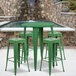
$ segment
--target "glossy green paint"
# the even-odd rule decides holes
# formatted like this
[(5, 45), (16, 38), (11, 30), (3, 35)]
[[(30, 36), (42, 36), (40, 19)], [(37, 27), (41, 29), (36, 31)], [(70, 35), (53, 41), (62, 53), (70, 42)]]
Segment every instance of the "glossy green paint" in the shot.
[[(65, 61), (66, 59), (64, 49), (63, 41), (63, 37), (61, 32), (54, 32), (53, 34), (55, 38), (57, 37), (61, 37), (61, 41), (63, 54), (64, 58)], [(50, 31), (48, 34), (48, 37), (52, 36), (52, 33)]]
[[(31, 32), (26, 32), (26, 36), (28, 37), (33, 35), (33, 33)], [(24, 37), (24, 33), (22, 32), (20, 32), (19, 35), (19, 37)]]
[[(53, 60), (53, 68), (54, 66), (54, 62), (56, 62), (56, 51), (58, 50), (55, 50), (55, 45), (58, 44), (59, 44), (60, 55), (61, 59), (60, 59), (62, 63), (63, 72), (64, 72), (64, 68), (63, 64), (62, 53), (61, 48), (60, 39), (54, 38), (47, 38), (43, 40), (43, 43), (46, 43), (48, 46), (48, 55), (49, 67), (49, 76), (51, 75), (51, 63)], [(42, 68), (42, 63), (41, 65)], [(42, 60), (40, 61), (42, 62)], [(40, 69), (41, 69), (41, 68), (40, 67)]]
[[(24, 38), (26, 38), (26, 27), (32, 27), (33, 29), (33, 40), (34, 54), (34, 68), (36, 72), (37, 64), (37, 52), (38, 38), (38, 31), (39, 31), (40, 45), (41, 56), (41, 60), (43, 59), (42, 55), (43, 57), (43, 44), (42, 46), (43, 40), (43, 28), (46, 27), (50, 27), (52, 32), (53, 32), (53, 26), (56, 25), (50, 22), (26, 22), (28, 23), (24, 23), (22, 26), (24, 27)], [(42, 36), (41, 37), (41, 35), (42, 35)], [(43, 62), (41, 62), (41, 63), (42, 63)]]
[[(28, 41), (29, 37), (32, 37), (33, 35), (33, 33), (31, 32), (26, 32), (26, 42), (28, 46), (27, 47), (27, 51), (28, 49), (27, 54), (28, 56), (29, 53), (29, 49), (28, 51), (29, 46)], [(20, 32), (19, 35), (19, 37), (24, 37), (24, 32)], [(22, 56), (21, 63), (22, 65), (23, 57), (23, 52), (22, 50)]]
[(18, 66), (20, 69), (20, 44), (18, 44)]
[(21, 25), (24, 27), (52, 27), (56, 24), (49, 22), (28, 22)]
[(34, 53), (34, 68), (36, 72), (37, 64), (37, 51), (38, 39), (38, 28), (34, 27), (33, 30), (33, 41)]
[(6, 64), (5, 71), (7, 71), (8, 62), (9, 50), (10, 43), (8, 43), (7, 55), (6, 60)]
[[(24, 61), (27, 60), (27, 64), (28, 62), (27, 51), (26, 40), (21, 38), (13, 38), (11, 39), (8, 40), (8, 45), (7, 56), (6, 63), (5, 72), (7, 69), (8, 60), (11, 58), (8, 58), (9, 52), (9, 47), (11, 43), (14, 45), (14, 73), (16, 76), (17, 68), (17, 64), (18, 62), (18, 67), (20, 67), (20, 44), (23, 44), (24, 47), (25, 45), (24, 50)], [(29, 64), (26, 65), (28, 65), (28, 71), (29, 69)]]
[[(41, 56), (41, 62), (43, 59), (43, 28), (39, 28), (39, 32), (40, 44)], [(39, 67), (41, 68), (41, 66)], [(41, 63), (42, 65), (42, 62)], [(41, 70), (42, 69), (40, 69), (40, 70)]]
[(21, 65), (23, 60), (24, 49), (24, 45), (22, 48), (22, 52), (21, 61)]

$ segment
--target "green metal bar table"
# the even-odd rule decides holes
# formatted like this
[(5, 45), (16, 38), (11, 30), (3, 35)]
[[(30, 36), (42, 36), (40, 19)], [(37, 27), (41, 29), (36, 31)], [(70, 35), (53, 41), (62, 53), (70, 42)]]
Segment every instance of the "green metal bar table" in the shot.
[[(34, 54), (34, 68), (36, 72), (37, 64), (37, 52), (38, 38), (38, 33), (39, 31), (40, 44), (41, 58), (42, 60), (43, 58), (43, 27), (51, 27), (51, 31), (53, 34), (53, 29), (54, 23), (48, 22), (28, 22), (21, 25), (24, 27), (24, 38), (26, 38), (26, 27), (32, 27), (33, 29), (33, 40)], [(51, 65), (50, 63), (49, 65)], [(42, 63), (41, 62), (41, 64), (42, 64)]]

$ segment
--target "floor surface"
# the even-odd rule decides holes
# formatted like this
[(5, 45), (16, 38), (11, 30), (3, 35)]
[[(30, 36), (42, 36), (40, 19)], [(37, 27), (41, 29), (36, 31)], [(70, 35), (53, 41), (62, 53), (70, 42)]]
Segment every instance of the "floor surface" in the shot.
[[(65, 72), (62, 71), (62, 68), (61, 63), (62, 62), (58, 61), (58, 66), (55, 66), (54, 70), (52, 67), (52, 72), (51, 76), (76, 76), (76, 49), (74, 48), (67, 47), (69, 48), (65, 48), (66, 60), (64, 60), (64, 62)], [(33, 52), (30, 48), (29, 59), (30, 71), (29, 73), (27, 67), (26, 63), (21, 64), (21, 67), (17, 69), (17, 75), (15, 76), (49, 76), (49, 72), (48, 69), (49, 71), (48, 67), (48, 63), (44, 61), (43, 62), (42, 71), (39, 71), (40, 65), (40, 48), (38, 48), (38, 54), (37, 58), (38, 56), (37, 65), (37, 71), (34, 71), (34, 62), (33, 64), (34, 61), (33, 56)], [(7, 47), (6, 47), (2, 49), (0, 49), (0, 76), (14, 76), (14, 67), (12, 62), (8, 62), (8, 67), (6, 72), (5, 69), (5, 65), (6, 59)], [(13, 54), (13, 48), (10, 48), (10, 55), (8, 56), (12, 56)], [(45, 48), (44, 51), (45, 53)]]

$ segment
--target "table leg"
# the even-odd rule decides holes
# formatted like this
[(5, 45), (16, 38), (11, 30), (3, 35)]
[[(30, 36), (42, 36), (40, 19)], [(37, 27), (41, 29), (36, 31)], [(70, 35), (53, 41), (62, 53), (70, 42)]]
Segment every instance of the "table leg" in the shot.
[(27, 43), (26, 38), (27, 40), (26, 35), (26, 27), (24, 27), (24, 33), (25, 45), (22, 46), (27, 50), (24, 50), (24, 63), (26, 60), (26, 51), (28, 51), (27, 48)]
[(39, 35), (40, 41), (40, 45), (41, 57), (41, 61), (40, 70), (41, 70), (43, 58), (43, 28), (39, 28)]
[(34, 26), (33, 31), (33, 41), (34, 53), (34, 68), (36, 72), (37, 62), (37, 51), (38, 39), (38, 28), (35, 28)]
[(48, 58), (49, 62), (49, 76), (51, 76), (51, 61), (52, 57), (51, 59), (52, 55), (52, 44), (50, 42), (48, 45), (48, 54), (49, 60)]

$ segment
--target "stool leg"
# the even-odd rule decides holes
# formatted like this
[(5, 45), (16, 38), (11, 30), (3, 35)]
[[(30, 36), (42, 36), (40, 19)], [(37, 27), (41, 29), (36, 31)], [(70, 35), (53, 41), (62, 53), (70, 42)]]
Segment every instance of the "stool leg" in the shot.
[(24, 62), (25, 64), (27, 57), (26, 59), (27, 55), (27, 47), (26, 40), (23, 45), (23, 49), (24, 55)]
[(22, 52), (21, 63), (22, 64), (23, 59), (24, 47), (22, 45)]
[(14, 43), (14, 72), (16, 76), (17, 69), (17, 65), (18, 53), (18, 44), (16, 43)]
[[(28, 35), (26, 40), (27, 44), (27, 48), (28, 52), (27, 50), (27, 55), (29, 55), (29, 52), (28, 47), (29, 49), (28, 45), (29, 47), (28, 42)], [(22, 52), (21, 63), (22, 64), (23, 59), (24, 47), (23, 45)]]
[[(27, 51), (27, 47), (26, 46), (27, 46), (25, 42), (25, 45), (23, 44), (23, 47), (22, 47), (22, 59), (21, 59), (21, 64), (23, 60), (23, 55), (24, 55), (24, 64), (26, 62), (26, 56), (28, 56), (26, 55), (27, 53), (26, 51)], [(25, 41), (26, 42), (26, 41)], [(25, 49), (25, 50), (24, 50)]]
[[(26, 52), (26, 55), (27, 63), (29, 73), (30, 71), (28, 60), (28, 56), (27, 51), (29, 51), (25, 49), (28, 49), (24, 47), (24, 51)], [(24, 46), (26, 46), (26, 43), (24, 43)], [(28, 46), (28, 45), (27, 44), (27, 46)]]
[(6, 64), (5, 71), (7, 71), (8, 59), (9, 52), (9, 48), (10, 44), (8, 42), (8, 46), (7, 53)]
[[(43, 58), (42, 60), (41, 58), (40, 70), (41, 72), (42, 64)], [(44, 47), (43, 45), (43, 49), (44, 51)]]
[(62, 56), (61, 45), (59, 41), (59, 47), (61, 59), (63, 71), (64, 73), (64, 69), (63, 60)]
[(20, 44), (18, 44), (18, 66), (20, 69)]
[[(21, 63), (22, 65), (23, 57), (23, 48), (22, 46), (22, 52), (21, 59)], [(20, 35), (19, 38), (21, 37)]]
[[(57, 52), (58, 54), (57, 49), (57, 44), (55, 45), (56, 49), (56, 58), (57, 56)], [(56, 60), (56, 66), (58, 66), (57, 59)]]
[[(46, 49), (45, 58), (46, 60), (47, 54), (48, 46), (46, 46)], [(47, 37), (49, 38), (49, 34)]]
[(55, 55), (56, 67), (58, 65), (57, 62), (57, 57), (56, 59), (57, 55), (57, 44), (54, 44), (55, 49), (54, 52), (55, 50), (54, 54), (55, 52), (54, 56)]
[(28, 47), (29, 49), (28, 39), (29, 37), (27, 35), (27, 55), (29, 55), (29, 52)]
[(55, 65), (54, 61), (55, 63), (55, 52), (56, 48), (54, 43), (53, 45), (53, 50), (52, 48), (53, 54), (53, 69)]
[[(57, 52), (58, 54), (57, 49), (57, 44), (55, 45), (56, 49), (56, 58), (57, 56)], [(56, 60), (56, 66), (58, 66), (57, 59)], [(54, 37), (57, 38), (57, 36)]]
[(64, 58), (65, 61), (66, 59), (64, 49), (63, 41), (63, 37), (61, 35), (61, 39), (62, 47)]
[(30, 73), (29, 63), (28, 62), (28, 58), (27, 56), (27, 62), (28, 70)]
[(45, 59), (47, 58), (48, 46), (46, 46), (46, 48)]

